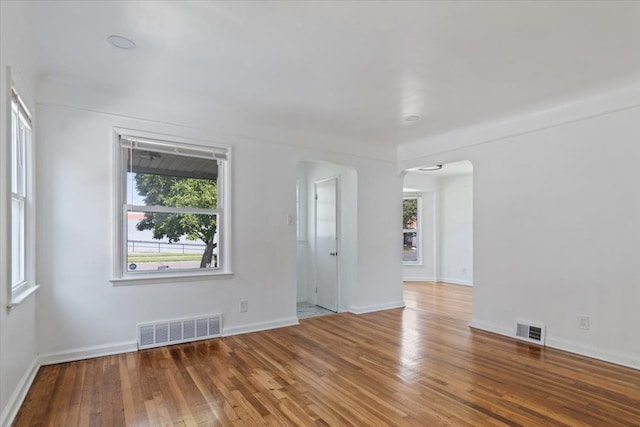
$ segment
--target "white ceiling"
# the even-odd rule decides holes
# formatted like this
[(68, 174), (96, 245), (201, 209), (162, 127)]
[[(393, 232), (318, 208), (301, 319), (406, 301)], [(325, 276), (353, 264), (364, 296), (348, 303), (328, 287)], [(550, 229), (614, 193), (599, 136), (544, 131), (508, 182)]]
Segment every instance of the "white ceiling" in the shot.
[[(207, 111), (213, 121), (240, 135), (277, 139), (287, 132), (329, 139), (333, 138), (394, 146), (466, 125), (520, 113), (635, 82), (640, 78), (640, 2), (627, 1), (519, 2), (402, 2), (329, 1), (315, 2), (153, 2), (44, 1), (23, 3), (33, 17), (33, 34), (40, 73), (45, 81), (62, 80), (168, 104), (167, 108), (192, 112)], [(115, 50), (105, 39), (114, 33), (133, 39), (138, 47), (132, 51)], [(419, 115), (421, 120), (409, 123), (402, 119), (408, 115)]]

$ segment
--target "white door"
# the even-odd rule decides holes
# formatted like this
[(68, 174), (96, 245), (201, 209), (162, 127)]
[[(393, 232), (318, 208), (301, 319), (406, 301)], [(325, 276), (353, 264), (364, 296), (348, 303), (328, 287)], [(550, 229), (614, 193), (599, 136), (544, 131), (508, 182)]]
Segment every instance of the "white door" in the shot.
[(338, 226), (337, 219), (337, 178), (326, 179), (315, 183), (316, 200), (316, 304), (327, 309), (337, 312), (338, 308), (338, 251), (337, 230)]

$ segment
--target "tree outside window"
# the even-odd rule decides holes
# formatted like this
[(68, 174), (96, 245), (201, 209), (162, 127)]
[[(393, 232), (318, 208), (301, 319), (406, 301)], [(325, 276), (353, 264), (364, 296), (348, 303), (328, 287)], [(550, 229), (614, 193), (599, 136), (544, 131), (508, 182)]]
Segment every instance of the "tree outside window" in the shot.
[(134, 137), (120, 136), (120, 149), (119, 160), (122, 173), (122, 229), (119, 239), (122, 248), (121, 263), (117, 268), (118, 275), (138, 275), (142, 273), (199, 270), (217, 270), (221, 268), (223, 251), (220, 235), (225, 215), (222, 191), (227, 149), (185, 144)]
[(420, 235), (419, 224), (419, 197), (405, 197), (403, 201), (403, 263), (408, 264), (418, 264), (420, 259), (419, 242)]

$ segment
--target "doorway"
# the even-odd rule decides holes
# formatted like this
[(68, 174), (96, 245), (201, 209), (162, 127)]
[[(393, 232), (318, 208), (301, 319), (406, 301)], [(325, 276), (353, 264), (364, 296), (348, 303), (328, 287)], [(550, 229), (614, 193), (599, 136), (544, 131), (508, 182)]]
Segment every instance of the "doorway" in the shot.
[(470, 161), (465, 160), (441, 165), (427, 165), (407, 170), (403, 182), (404, 203), (403, 208), (403, 249), (403, 280), (414, 282), (441, 282), (466, 286), (473, 286), (473, 167)]
[(338, 205), (337, 201), (338, 183), (338, 178), (335, 177), (315, 182), (315, 217), (316, 249), (315, 253), (316, 261), (316, 305), (334, 312), (338, 309), (338, 236)]
[(297, 285), (296, 312), (299, 319), (338, 312), (351, 311), (352, 293), (355, 287), (357, 266), (357, 171), (352, 167), (321, 161), (302, 161), (298, 167), (296, 181), (296, 200), (298, 224), (297, 231)]

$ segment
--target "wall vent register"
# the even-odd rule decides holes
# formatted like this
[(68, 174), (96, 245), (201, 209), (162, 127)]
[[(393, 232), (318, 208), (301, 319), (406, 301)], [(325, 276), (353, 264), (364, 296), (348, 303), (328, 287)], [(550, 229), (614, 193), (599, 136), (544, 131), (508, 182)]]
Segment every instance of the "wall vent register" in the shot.
[(545, 340), (546, 334), (544, 325), (539, 323), (524, 321), (516, 321), (516, 338), (525, 341), (541, 345), (545, 345)]
[(168, 345), (195, 341), (217, 337), (221, 336), (222, 314), (216, 314), (207, 316), (149, 323), (138, 324), (138, 349), (144, 349)]

